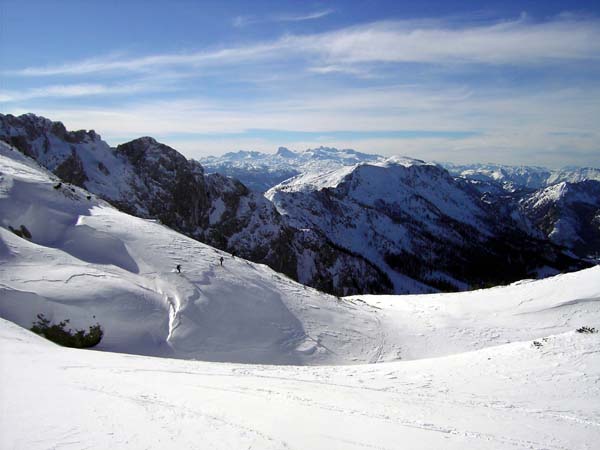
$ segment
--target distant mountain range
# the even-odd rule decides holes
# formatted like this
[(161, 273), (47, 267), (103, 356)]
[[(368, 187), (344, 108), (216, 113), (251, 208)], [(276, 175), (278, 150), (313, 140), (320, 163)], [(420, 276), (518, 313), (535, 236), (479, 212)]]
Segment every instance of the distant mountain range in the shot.
[(476, 190), (461, 179), (456, 179), (438, 165), (408, 158), (391, 158), (383, 162), (343, 167), (333, 171), (300, 175), (269, 190), (266, 194), (290, 225), (302, 229), (318, 230), (336, 244), (364, 257), (385, 271), (393, 282), (396, 292), (427, 292), (432, 287), (442, 290), (466, 289), (484, 283), (499, 284), (514, 280), (518, 275), (541, 276), (570, 266), (574, 261), (543, 239), (542, 235), (531, 224), (523, 226), (527, 219), (513, 214), (511, 209), (501, 210), (485, 202)]
[[(275, 154), (252, 151), (241, 151), (227, 153), (221, 156), (209, 156), (198, 160), (208, 173), (218, 173), (238, 179), (251, 189), (260, 192), (264, 192), (285, 180), (302, 173), (313, 172), (324, 172), (342, 167), (365, 163), (383, 162), (388, 158), (380, 155), (363, 153), (350, 149), (338, 149), (327, 147), (320, 147), (296, 152), (281, 146)], [(449, 163), (437, 163), (455, 176), (483, 184), (490, 182), (496, 187), (500, 185), (504, 190), (511, 192), (524, 189), (538, 189), (565, 181), (575, 183), (587, 180), (600, 181), (600, 168), (567, 167), (555, 170), (533, 166), (513, 166), (494, 164), (480, 164), (460, 165)]]
[[(191, 237), (253, 261), (264, 263), (303, 283), (337, 295), (364, 293), (414, 293), (465, 289), (582, 268), (590, 264), (580, 259), (599, 250), (598, 203), (596, 169), (574, 169), (560, 175), (574, 181), (580, 194), (563, 198), (542, 191), (558, 174), (542, 175), (543, 169), (515, 170), (452, 166), (448, 172), (443, 166), (407, 158), (388, 158), (347, 150), (322, 147), (298, 153), (281, 147), (275, 155), (244, 151), (193, 161), (148, 136), (111, 148), (93, 131), (68, 132), (62, 124), (30, 114), (21, 116), (0, 115), (0, 138), (39, 162), (66, 182), (81, 186), (130, 214), (155, 219)], [(532, 187), (536, 182), (544, 186), (539, 192)]]
[(306, 150), (302, 152), (295, 152), (281, 146), (275, 154), (271, 154), (252, 151), (241, 151), (227, 153), (219, 157), (209, 156), (199, 160), (207, 172), (211, 173), (215, 172), (238, 179), (251, 189), (260, 192), (264, 192), (283, 181), (302, 173), (311, 172), (322, 172), (335, 169), (344, 166), (350, 166), (362, 163), (381, 161), (385, 159), (381, 156), (362, 153), (349, 149), (338, 150), (334, 148), (322, 147)]
[[(448, 163), (437, 163), (458, 180), (462, 180), (478, 191), (485, 202), (501, 209), (513, 219), (521, 229), (530, 235), (548, 239), (557, 244), (567, 247), (581, 257), (596, 256), (600, 251), (600, 231), (596, 214), (600, 207), (600, 199), (596, 193), (596, 183), (600, 182), (600, 169), (569, 167), (554, 170), (535, 166), (513, 166), (494, 164), (482, 164), (460, 165)], [(274, 188), (282, 182), (284, 187), (291, 178), (304, 174), (322, 174), (358, 164), (377, 164), (395, 160), (379, 155), (361, 153), (350, 149), (338, 150), (333, 148), (323, 147), (297, 152), (281, 147), (274, 155), (252, 151), (242, 151), (226, 154), (220, 157), (208, 157), (201, 160), (206, 170), (237, 178), (252, 189), (261, 192)], [(555, 195), (545, 201), (540, 200), (557, 189), (544, 189), (566, 182), (570, 188), (559, 191), (572, 196), (572, 192), (588, 191), (590, 195), (583, 206), (578, 206), (577, 198), (567, 202), (576, 204), (566, 209)], [(544, 208), (539, 208), (543, 202)]]
[(576, 183), (588, 180), (600, 181), (600, 169), (594, 168), (567, 167), (556, 170), (552, 170), (541, 167), (531, 166), (514, 166), (487, 164), (457, 165), (447, 163), (443, 165), (452, 175), (475, 181), (486, 182), (494, 182), (500, 184), (504, 190), (511, 192), (526, 189), (538, 189), (546, 187), (562, 182)]

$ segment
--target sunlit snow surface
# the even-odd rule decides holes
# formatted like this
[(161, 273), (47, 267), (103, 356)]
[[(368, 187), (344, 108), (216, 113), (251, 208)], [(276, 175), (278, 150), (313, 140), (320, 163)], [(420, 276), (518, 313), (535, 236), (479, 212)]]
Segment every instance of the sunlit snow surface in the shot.
[[(581, 325), (600, 328), (600, 268), (483, 291), (422, 296), (366, 296), (338, 299), (304, 287), (260, 265), (253, 264), (188, 239), (159, 224), (125, 215), (78, 189), (54, 188), (58, 180), (4, 145), (0, 149), (0, 317), (0, 348), (0, 449), (74, 448), (231, 449), (477, 448), (594, 449), (600, 441), (600, 334), (575, 333)], [(77, 329), (100, 321), (107, 333), (98, 351), (65, 349), (39, 338), (14, 323), (28, 327), (39, 312), (56, 321), (68, 318)], [(25, 225), (32, 235), (31, 243), (6, 230)], [(174, 273), (178, 262), (183, 265), (183, 274)]]

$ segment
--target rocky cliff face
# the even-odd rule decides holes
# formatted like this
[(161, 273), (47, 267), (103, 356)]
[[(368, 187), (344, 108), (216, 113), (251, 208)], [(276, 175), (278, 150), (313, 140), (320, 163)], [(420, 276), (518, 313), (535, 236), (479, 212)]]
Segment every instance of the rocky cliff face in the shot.
[(374, 164), (367, 164), (335, 170), (324, 174), (309, 174), (296, 177), (273, 188), (266, 193), (291, 226), (319, 231), (333, 242), (363, 256), (386, 272), (394, 284), (395, 292), (427, 292), (434, 289), (449, 290), (513, 281), (519, 279), (578, 267), (579, 263), (551, 244), (537, 239), (538, 235), (527, 233), (512, 212), (484, 202), (477, 191), (466, 182), (454, 179), (447, 171), (436, 165), (405, 158)]
[(593, 179), (574, 183), (562, 182), (539, 190), (525, 196), (520, 202), (520, 208), (552, 242), (567, 247), (582, 257), (600, 258), (600, 182)]
[(580, 257), (599, 259), (600, 252), (600, 169), (569, 167), (558, 170), (551, 170), (539, 167), (487, 165), (476, 164), (469, 166), (450, 166), (448, 170), (460, 180), (466, 182), (478, 191), (483, 201), (489, 204), (494, 208), (509, 213), (523, 231), (540, 239), (546, 239), (571, 251)]
[(166, 225), (194, 238), (253, 261), (263, 263), (303, 283), (334, 294), (345, 295), (368, 292), (375, 293), (391, 292), (392, 286), (387, 276), (373, 264), (361, 257), (333, 244), (321, 233), (308, 233), (286, 224), (272, 204), (261, 195), (250, 191), (241, 182), (216, 174), (206, 175), (200, 163), (185, 158), (175, 150), (149, 137), (144, 137), (112, 148), (93, 131), (68, 132), (62, 124), (29, 114), (24, 116), (0, 115), (0, 138), (36, 160), (67, 182), (83, 187), (126, 212), (140, 217), (157, 219)]

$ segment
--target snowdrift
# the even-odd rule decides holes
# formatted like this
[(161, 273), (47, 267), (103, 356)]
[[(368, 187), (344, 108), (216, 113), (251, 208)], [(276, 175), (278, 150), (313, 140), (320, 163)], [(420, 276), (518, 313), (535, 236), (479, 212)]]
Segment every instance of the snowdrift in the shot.
[(450, 356), (386, 364), (314, 367), (237, 365), (155, 358), (61, 348), (11, 323), (0, 319), (0, 447), (19, 449), (76, 448), (221, 449), (243, 448), (278, 449), (400, 449), (595, 449), (600, 435), (600, 334), (581, 334), (571, 331), (540, 340), (541, 348), (530, 342), (516, 342)]

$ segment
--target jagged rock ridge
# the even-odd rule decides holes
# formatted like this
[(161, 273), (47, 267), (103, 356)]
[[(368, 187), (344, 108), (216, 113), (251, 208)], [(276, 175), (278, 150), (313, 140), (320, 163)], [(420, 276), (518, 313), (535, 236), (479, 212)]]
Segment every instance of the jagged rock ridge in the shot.
[(384, 270), (394, 283), (396, 292), (428, 292), (433, 288), (448, 290), (513, 281), (520, 278), (542, 275), (578, 267), (578, 262), (547, 241), (539, 240), (540, 234), (526, 232), (526, 227), (519, 223), (510, 210), (503, 211), (484, 202), (477, 191), (467, 183), (454, 178), (440, 166), (406, 158), (396, 159), (376, 164), (366, 164), (338, 169), (324, 174), (307, 174), (298, 176), (273, 188), (266, 194), (292, 226), (320, 231), (334, 242), (362, 255)]
[(22, 116), (0, 115), (0, 138), (36, 160), (67, 182), (83, 187), (124, 211), (140, 217), (156, 219), (174, 229), (194, 238), (253, 261), (267, 264), (276, 270), (304, 283), (322, 290), (340, 295), (370, 292), (391, 292), (392, 286), (386, 275), (367, 260), (331, 243), (319, 232), (307, 233), (286, 224), (272, 204), (260, 194), (251, 191), (238, 181), (218, 174), (206, 174), (198, 162), (187, 159), (175, 150), (149, 137), (143, 137), (121, 145), (113, 149), (93, 131), (68, 132), (61, 123), (30, 114)]

